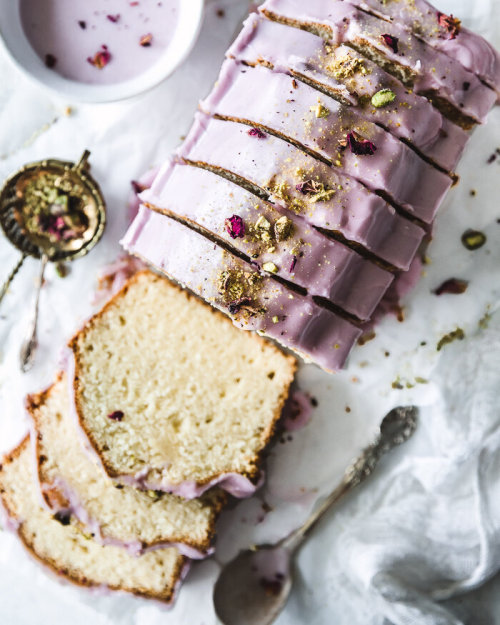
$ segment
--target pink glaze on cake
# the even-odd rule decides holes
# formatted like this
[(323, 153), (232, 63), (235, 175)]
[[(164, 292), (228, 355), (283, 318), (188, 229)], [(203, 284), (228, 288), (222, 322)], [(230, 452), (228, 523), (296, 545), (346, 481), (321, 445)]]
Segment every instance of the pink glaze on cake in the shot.
[[(276, 71), (288, 72), (300, 79), (313, 84), (343, 102), (358, 107), (363, 117), (381, 125), (396, 136), (407, 140), (424, 155), (446, 170), (453, 170), (461, 157), (469, 135), (443, 116), (424, 98), (414, 94), (404, 87), (402, 83), (388, 74), (367, 58), (344, 45), (336, 46), (329, 44), (317, 35), (268, 20), (259, 15), (252, 14), (246, 21), (240, 34), (228, 51), (228, 56), (252, 65), (263, 63), (273, 66)], [(370, 102), (373, 95), (388, 88), (394, 95), (394, 101), (378, 108)]]
[(487, 40), (459, 24), (457, 28), (444, 26), (438, 10), (426, 0), (396, 1), (380, 2), (380, 0), (345, 0), (350, 4), (370, 12), (390, 22), (395, 21), (408, 31), (413, 33), (431, 46), (456, 60), (464, 67), (478, 76), (500, 95), (500, 55)]
[[(172, 163), (170, 170), (163, 177), (164, 184), (157, 194), (157, 202), (151, 207), (197, 224), (242, 253), (257, 267), (264, 269), (270, 263), (280, 277), (306, 289), (309, 295), (323, 297), (362, 320), (368, 319), (380, 301), (393, 279), (393, 275), (367, 260), (341, 243), (332, 240), (316, 230), (301, 218), (278, 206), (273, 206), (230, 181), (212, 172), (188, 165)], [(233, 230), (230, 219), (234, 219), (239, 226), (238, 232)]]
[[(334, 43), (348, 43), (355, 46), (368, 45), (382, 55), (391, 63), (405, 67), (412, 76), (415, 91), (426, 95), (430, 92), (435, 92), (464, 114), (479, 123), (484, 122), (488, 112), (494, 105), (497, 98), (496, 92), (484, 85), (473, 73), (466, 69), (455, 59), (426, 44), (397, 23), (388, 24), (384, 21), (357, 9), (347, 2), (328, 0), (267, 0), (260, 9), (266, 16), (278, 21), (286, 20), (310, 30), (328, 35)], [(385, 43), (383, 37), (386, 33), (397, 40), (397, 51)]]
[[(289, 75), (277, 73), (263, 66), (252, 68), (227, 60), (223, 65), (218, 81), (212, 92), (199, 106), (206, 112), (258, 125), (312, 151), (329, 162), (337, 169), (353, 177), (375, 191), (383, 191), (395, 202), (417, 218), (427, 223), (432, 221), (442, 200), (452, 184), (450, 177), (431, 166), (406, 145), (378, 126), (362, 118), (356, 110), (342, 105), (336, 100), (303, 83), (295, 81)], [(358, 155), (346, 145), (346, 137), (354, 131), (361, 141), (370, 141), (377, 149), (371, 154)], [(258, 92), (259, 98), (251, 97)]]
[[(121, 242), (126, 250), (147, 260), (158, 269), (197, 294), (218, 309), (231, 316), (234, 324), (243, 329), (257, 331), (274, 339), (297, 352), (305, 358), (313, 361), (328, 371), (335, 371), (342, 367), (352, 347), (360, 334), (359, 328), (326, 309), (321, 308), (310, 298), (295, 293), (272, 278), (255, 271), (254, 267), (230, 254), (193, 230), (165, 216), (143, 208)], [(238, 301), (228, 301), (229, 290), (227, 285), (231, 280), (243, 285), (243, 294)]]
[(80, 500), (77, 493), (62, 478), (58, 478), (52, 483), (48, 485), (41, 485), (42, 493), (55, 488), (64, 496), (68, 503), (66, 507), (55, 509), (49, 508), (46, 503), (44, 507), (54, 513), (66, 513), (78, 519), (89, 531), (92, 535), (92, 538), (103, 545), (116, 546), (126, 549), (131, 555), (136, 557), (148, 552), (171, 547), (175, 547), (181, 554), (191, 559), (198, 560), (203, 559), (213, 554), (214, 550), (213, 546), (205, 552), (183, 543), (165, 541), (156, 543), (151, 546), (144, 545), (141, 541), (135, 540), (125, 541), (109, 537), (104, 534), (102, 525), (96, 520), (90, 517)]
[[(354, 179), (315, 159), (280, 138), (268, 135), (262, 141), (250, 135), (248, 125), (212, 119), (198, 113), (192, 128), (186, 140), (179, 150), (180, 157), (196, 162), (201, 162), (234, 174), (267, 192), (275, 202), (304, 217), (308, 223), (325, 230), (339, 232), (348, 240), (361, 245), (375, 255), (399, 269), (407, 269), (424, 235), (424, 231), (418, 226), (401, 216), (380, 197), (370, 192)], [(320, 201), (298, 190), (305, 180), (313, 180), (336, 193), (329, 199)], [(164, 176), (170, 167), (167, 163), (160, 171), (150, 190), (142, 194), (142, 199), (153, 204), (160, 202), (159, 196), (164, 183)]]

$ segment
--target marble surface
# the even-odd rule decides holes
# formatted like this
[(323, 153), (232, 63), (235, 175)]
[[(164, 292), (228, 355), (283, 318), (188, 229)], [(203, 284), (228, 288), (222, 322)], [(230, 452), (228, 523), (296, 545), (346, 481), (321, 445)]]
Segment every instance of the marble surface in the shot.
[[(301, 387), (319, 400), (310, 424), (286, 437), (269, 452), (267, 486), (257, 495), (224, 514), (220, 522), (217, 556), (193, 567), (175, 607), (171, 610), (131, 597), (97, 597), (69, 586), (60, 586), (31, 562), (13, 536), (0, 531), (0, 615), (5, 623), (36, 625), (68, 621), (73, 624), (136, 625), (162, 623), (176, 625), (215, 625), (210, 591), (220, 566), (249, 544), (276, 540), (305, 518), (317, 499), (340, 478), (346, 466), (374, 436), (381, 418), (392, 406), (412, 403), (432, 407), (439, 393), (432, 376), (443, 354), (435, 349), (440, 337), (458, 327), (473, 336), (483, 315), (495, 308), (500, 296), (500, 169), (500, 158), (488, 165), (488, 158), (500, 145), (500, 110), (492, 112), (488, 125), (477, 130), (459, 170), (461, 183), (451, 191), (437, 218), (434, 239), (428, 251), (429, 259), (417, 288), (405, 301), (405, 322), (387, 317), (377, 330), (376, 338), (353, 352), (347, 370), (330, 377), (311, 365), (301, 367), (298, 378)], [(109, 223), (104, 238), (91, 255), (72, 264), (69, 276), (61, 280), (50, 266), (41, 299), (40, 348), (35, 368), (25, 376), (18, 372), (18, 350), (27, 325), (37, 262), (28, 260), (0, 308), (0, 452), (9, 449), (25, 432), (23, 396), (50, 383), (59, 366), (60, 347), (94, 309), (92, 302), (98, 271), (120, 253), (118, 241), (127, 227), (130, 181), (165, 158), (188, 130), (199, 99), (208, 93), (226, 50), (249, 7), (245, 0), (208, 1), (202, 34), (188, 61), (170, 78), (151, 92), (122, 103), (94, 106), (67, 102), (33, 84), (15, 68), (4, 51), (0, 49), (0, 175), (2, 179), (26, 162), (50, 156), (76, 160), (85, 147), (91, 149), (92, 170), (107, 198)], [(354, 594), (335, 592), (336, 574), (321, 575), (328, 560), (340, 570), (339, 548), (344, 530), (368, 513), (373, 502), (369, 493), (383, 492), (387, 478), (398, 463), (419, 453), (426, 440), (420, 432), (408, 446), (399, 450), (380, 469), (373, 481), (342, 504), (300, 554), (297, 593), (277, 623), (281, 625), (299, 625), (307, 614), (315, 625), (335, 622), (341, 625), (381, 625), (389, 622), (368, 608), (362, 588), (356, 588)], [(462, 624), (482, 625), (500, 623), (500, 580), (492, 580), (481, 589), (446, 603)], [(473, 4), (439, 1), (439, 9), (456, 12), (462, 7), (467, 23), (500, 46), (500, 14), (494, 10), (497, 0), (479, 0)], [(482, 230), (489, 236), (486, 246), (474, 254), (464, 249), (459, 238), (467, 227)], [(471, 281), (466, 294), (436, 297), (431, 291), (451, 276)], [(4, 239), (0, 239), (0, 280), (6, 276), (19, 256)], [(273, 510), (264, 515), (261, 503), (265, 500)]]

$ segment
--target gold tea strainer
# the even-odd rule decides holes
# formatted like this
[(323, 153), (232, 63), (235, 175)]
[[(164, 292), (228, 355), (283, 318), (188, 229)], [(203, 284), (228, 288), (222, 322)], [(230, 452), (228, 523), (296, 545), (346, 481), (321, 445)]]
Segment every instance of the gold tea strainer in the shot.
[(106, 222), (105, 203), (99, 186), (89, 173), (88, 160), (90, 153), (87, 149), (77, 163), (53, 159), (49, 159), (27, 164), (7, 180), (0, 192), (0, 224), (7, 238), (23, 255), (0, 289), (0, 303), (7, 292), (8, 288), (28, 255), (42, 260), (36, 288), (33, 315), (27, 336), (22, 346), (20, 356), (22, 370), (26, 371), (33, 365), (37, 342), (36, 336), (39, 296), (47, 262), (69, 261), (86, 255), (96, 244), (102, 236)]

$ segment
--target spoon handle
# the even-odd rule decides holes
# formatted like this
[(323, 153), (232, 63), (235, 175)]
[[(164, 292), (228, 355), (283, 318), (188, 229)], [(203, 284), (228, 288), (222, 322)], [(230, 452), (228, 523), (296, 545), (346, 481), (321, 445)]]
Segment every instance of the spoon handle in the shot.
[(7, 292), (11, 284), (24, 262), (28, 255), (24, 253), (19, 260), (5, 281), (0, 289), (0, 303), (1, 303)]
[(308, 534), (328, 510), (346, 494), (361, 483), (372, 474), (381, 457), (398, 445), (409, 439), (415, 431), (418, 409), (414, 407), (399, 407), (388, 413), (382, 422), (379, 435), (374, 443), (366, 448), (350, 467), (346, 471), (340, 483), (321, 503), (313, 512), (303, 525), (294, 531), (281, 542), (281, 547), (294, 552), (303, 541)]
[(35, 294), (33, 314), (29, 328), (29, 332), (21, 347), (20, 356), (20, 363), (22, 372), (27, 372), (33, 366), (35, 354), (37, 346), (37, 330), (38, 316), (40, 293), (43, 283), (44, 274), (48, 259), (47, 253), (42, 255), (39, 277), (37, 281)]

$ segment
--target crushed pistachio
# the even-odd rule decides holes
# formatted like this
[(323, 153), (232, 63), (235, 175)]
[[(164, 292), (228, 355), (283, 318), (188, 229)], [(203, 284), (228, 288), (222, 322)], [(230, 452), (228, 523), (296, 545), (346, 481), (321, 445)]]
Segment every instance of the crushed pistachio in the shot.
[(388, 89), (382, 89), (376, 93), (372, 96), (371, 101), (372, 105), (377, 108), (381, 108), (393, 102), (396, 98), (396, 94), (392, 90)]
[(481, 248), (486, 242), (487, 238), (485, 234), (479, 231), (469, 229), (464, 232), (461, 239), (464, 246), (470, 251), (474, 251)]
[(85, 207), (89, 199), (82, 186), (60, 175), (42, 169), (38, 175), (20, 179), (16, 186), (16, 195), (20, 205), (21, 218), (27, 231), (33, 235), (47, 237), (51, 243), (80, 238), (88, 227), (88, 219), (85, 213)]
[(274, 227), (274, 234), (277, 242), (286, 241), (292, 235), (293, 231), (293, 223), (290, 219), (285, 216), (282, 216), (275, 222)]
[(276, 324), (279, 322), (279, 317), (276, 315), (272, 317), (272, 321), (275, 325)]
[(456, 340), (465, 340), (465, 332), (461, 328), (457, 328), (457, 329), (449, 333), (441, 338), (437, 345), (437, 351), (441, 351), (444, 346), (453, 342)]
[(357, 57), (356, 58), (336, 59), (333, 63), (326, 65), (326, 70), (339, 80), (350, 78), (357, 73), (366, 74), (367, 70), (362, 59)]
[(271, 223), (262, 215), (260, 215), (255, 224), (256, 229), (270, 230), (271, 228)]
[(318, 118), (328, 118), (330, 114), (330, 110), (322, 104), (318, 103), (317, 105), (310, 107), (310, 110), (316, 114), (314, 115)]
[(263, 264), (262, 269), (267, 272), (272, 273), (277, 273), (278, 271), (278, 267), (272, 262), (267, 262)]

